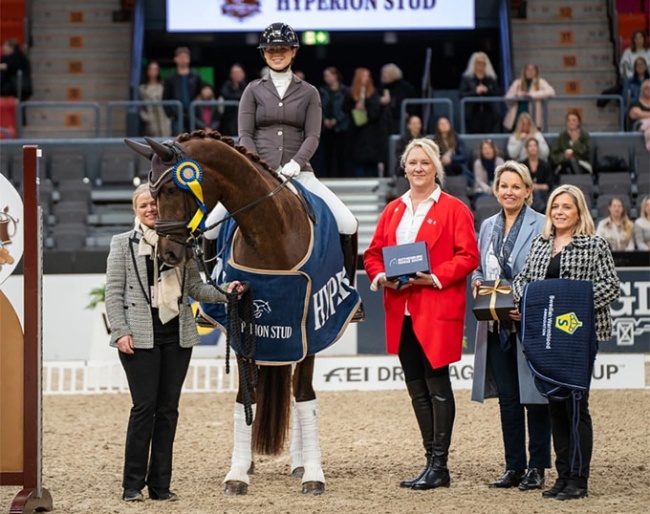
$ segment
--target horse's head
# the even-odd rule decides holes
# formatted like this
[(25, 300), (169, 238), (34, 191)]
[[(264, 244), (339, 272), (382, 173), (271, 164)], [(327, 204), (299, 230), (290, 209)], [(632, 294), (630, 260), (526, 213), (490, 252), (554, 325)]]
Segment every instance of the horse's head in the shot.
[[(191, 248), (192, 232), (199, 226), (193, 217), (198, 208), (194, 197), (199, 196), (202, 204), (201, 177), (201, 168), (197, 163), (187, 158), (184, 148), (179, 142), (169, 140), (161, 143), (146, 137), (147, 145), (126, 139), (126, 144), (136, 152), (151, 160), (151, 168), (148, 179), (152, 196), (157, 202), (158, 216), (155, 229), (159, 236), (158, 251), (159, 258), (169, 265), (178, 266), (191, 256)], [(201, 214), (207, 215), (205, 207)]]

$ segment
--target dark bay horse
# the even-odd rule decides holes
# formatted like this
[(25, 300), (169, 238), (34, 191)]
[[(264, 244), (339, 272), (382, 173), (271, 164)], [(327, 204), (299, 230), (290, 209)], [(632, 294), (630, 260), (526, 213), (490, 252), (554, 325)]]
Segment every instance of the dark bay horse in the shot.
[[(233, 258), (239, 264), (260, 269), (291, 270), (304, 258), (310, 243), (310, 220), (304, 205), (299, 197), (287, 187), (282, 187), (283, 181), (256, 156), (219, 133), (200, 131), (178, 136), (175, 141), (162, 144), (147, 138), (147, 145), (127, 140), (127, 144), (137, 152), (151, 159), (150, 186), (158, 205), (158, 220), (156, 228), (160, 235), (158, 249), (160, 258), (170, 265), (181, 265), (189, 256), (187, 241), (191, 239), (188, 221), (198, 213), (197, 202), (208, 214), (220, 201), (234, 217), (240, 230), (233, 241)], [(279, 454), (284, 446), (291, 416), (291, 390), (295, 397), (291, 446), (292, 475), (302, 477), (302, 493), (321, 494), (325, 490), (318, 433), (318, 410), (313, 386), (314, 356), (310, 355), (296, 364), (292, 379), (292, 365), (273, 365), (259, 366), (259, 381), (252, 393), (252, 402), (256, 411), (252, 428), (246, 424), (241, 386), (237, 394), (234, 417), (234, 444), (231, 467), (224, 481), (226, 494), (245, 494), (248, 489), (253, 452), (270, 455)], [(182, 188), (183, 184), (193, 180), (191, 175), (198, 170), (190, 168), (180, 183), (171, 177), (172, 169), (181, 159), (190, 159), (201, 164), (202, 202), (198, 202), (190, 187)]]

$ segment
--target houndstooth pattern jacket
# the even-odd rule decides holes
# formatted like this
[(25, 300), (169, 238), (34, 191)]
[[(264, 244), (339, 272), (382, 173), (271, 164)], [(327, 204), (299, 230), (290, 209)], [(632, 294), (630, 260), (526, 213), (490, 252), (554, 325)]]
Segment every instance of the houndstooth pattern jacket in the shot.
[[(141, 235), (132, 230), (112, 237), (107, 263), (106, 293), (105, 304), (111, 332), (110, 345), (116, 348), (118, 339), (126, 335), (132, 335), (134, 347), (140, 349), (154, 348), (154, 339), (152, 313), (149, 301), (149, 290), (146, 295), (141, 285), (148, 289), (146, 261), (149, 256), (138, 256), (138, 245)], [(189, 301), (189, 297), (202, 302), (225, 302), (227, 298), (212, 287), (201, 280), (196, 262), (192, 260), (182, 268), (182, 296), (179, 300), (179, 345), (187, 349), (199, 343), (199, 336)]]
[[(599, 236), (580, 235), (573, 238), (570, 244), (565, 247), (561, 254), (560, 269), (560, 278), (576, 280), (589, 280), (593, 282), (594, 303), (596, 322), (596, 335), (598, 341), (608, 341), (612, 336), (612, 323), (609, 305), (620, 296), (620, 285), (611, 251), (606, 241)], [(512, 285), (514, 301), (518, 304), (522, 296), (525, 285), (530, 282), (545, 279), (547, 271), (551, 258), (551, 250), (553, 242), (553, 235), (547, 241), (539, 235), (534, 241), (523, 268), (513, 281)]]

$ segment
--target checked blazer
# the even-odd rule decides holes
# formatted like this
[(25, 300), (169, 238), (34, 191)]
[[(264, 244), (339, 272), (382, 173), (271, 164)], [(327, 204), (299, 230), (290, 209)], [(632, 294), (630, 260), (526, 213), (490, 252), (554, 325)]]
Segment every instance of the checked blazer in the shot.
[[(105, 304), (111, 332), (110, 345), (116, 348), (118, 339), (126, 335), (132, 335), (134, 347), (138, 349), (149, 349), (154, 347), (154, 333), (146, 264), (147, 256), (138, 256), (138, 246), (141, 235), (134, 230), (112, 237), (107, 264), (106, 291)], [(179, 300), (179, 343), (181, 347), (188, 348), (197, 344), (200, 339), (189, 301), (189, 296), (197, 301), (210, 302), (225, 302), (227, 298), (212, 287), (201, 280), (196, 262), (192, 260), (184, 265), (181, 272), (182, 296)], [(146, 294), (142, 287), (147, 289)]]
[[(596, 335), (598, 341), (609, 341), (612, 336), (612, 323), (609, 305), (620, 296), (620, 285), (612, 255), (608, 243), (598, 235), (581, 235), (573, 237), (572, 241), (561, 251), (560, 272), (560, 278), (576, 280), (588, 280), (593, 282), (594, 303), (596, 322)], [(530, 252), (522, 270), (515, 278), (512, 284), (514, 301), (518, 303), (521, 299), (525, 285), (530, 282), (545, 279), (551, 256), (553, 236), (546, 240), (540, 235), (533, 242)]]

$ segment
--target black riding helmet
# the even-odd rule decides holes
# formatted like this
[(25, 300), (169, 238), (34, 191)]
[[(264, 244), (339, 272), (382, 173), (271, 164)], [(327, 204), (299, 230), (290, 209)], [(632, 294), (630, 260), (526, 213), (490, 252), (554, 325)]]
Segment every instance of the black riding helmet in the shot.
[(300, 45), (296, 34), (292, 27), (284, 23), (277, 22), (266, 27), (260, 37), (260, 41), (258, 48), (263, 55), (264, 48), (275, 47), (288, 46), (292, 48), (298, 48)]

